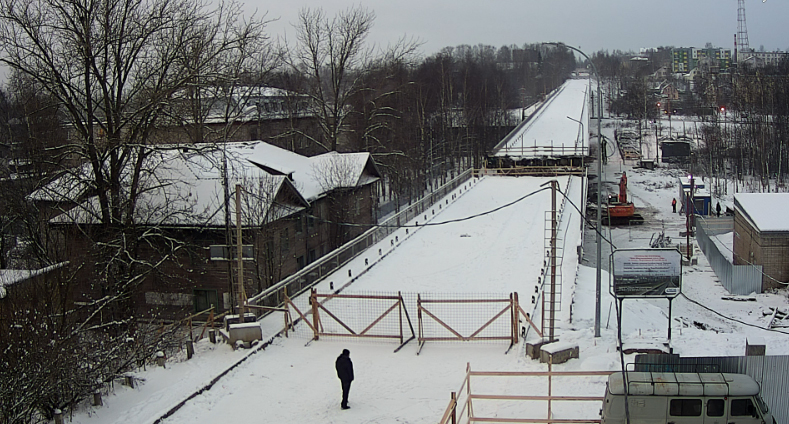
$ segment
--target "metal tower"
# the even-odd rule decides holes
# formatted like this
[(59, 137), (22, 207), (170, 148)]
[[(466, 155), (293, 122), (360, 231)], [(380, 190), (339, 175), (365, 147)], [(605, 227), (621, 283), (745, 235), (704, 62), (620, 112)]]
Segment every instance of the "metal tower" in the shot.
[(738, 0), (738, 18), (737, 47), (737, 60), (740, 61), (745, 57), (741, 53), (750, 51), (746, 23), (745, 4), (745, 0)]

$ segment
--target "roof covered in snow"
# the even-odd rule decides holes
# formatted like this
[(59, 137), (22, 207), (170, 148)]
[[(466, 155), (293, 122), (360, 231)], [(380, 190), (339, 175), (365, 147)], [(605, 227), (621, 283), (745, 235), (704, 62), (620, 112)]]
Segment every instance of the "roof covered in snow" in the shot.
[(789, 210), (789, 193), (738, 193), (734, 195), (735, 210), (740, 212), (755, 228), (762, 232), (789, 232), (789, 219), (780, 212)]
[[(261, 225), (299, 211), (316, 199), (333, 190), (363, 186), (377, 180), (380, 176), (368, 152), (340, 154), (334, 152), (312, 157), (306, 157), (260, 141), (208, 145), (157, 146), (146, 157), (140, 184), (142, 189), (135, 208), (135, 223), (152, 225), (224, 225), (223, 201), (225, 193), (223, 181), (223, 167), (227, 164), (228, 186), (231, 197), (237, 184), (243, 188), (242, 216), (249, 216), (247, 225)], [(77, 175), (86, 176), (92, 175), (83, 169), (65, 176), (69, 181), (57, 180), (30, 196), (37, 200), (54, 200), (77, 199), (89, 183), (75, 184)], [(93, 196), (54, 219), (54, 223), (99, 223), (101, 216), (101, 208), (97, 197)], [(235, 201), (230, 201), (230, 212), (235, 215)]]
[(30, 270), (26, 269), (0, 269), (0, 295), (0, 300), (5, 296), (5, 287), (10, 286), (37, 276), (45, 274), (68, 264), (68, 262), (63, 262), (43, 268)]

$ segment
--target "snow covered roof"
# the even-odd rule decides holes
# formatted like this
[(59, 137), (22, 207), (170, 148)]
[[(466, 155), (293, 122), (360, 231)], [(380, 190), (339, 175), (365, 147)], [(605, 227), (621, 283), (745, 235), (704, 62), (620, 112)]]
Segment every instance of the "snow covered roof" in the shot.
[[(202, 146), (198, 145), (157, 146), (146, 157), (140, 184), (143, 188), (137, 202), (134, 219), (137, 224), (160, 225), (181, 225), (224, 226), (223, 202), (224, 194), (222, 171), (225, 161), (228, 168), (228, 187), (232, 193), (239, 184), (244, 189), (242, 213), (249, 216), (250, 225), (261, 225), (299, 211), (312, 201), (335, 189), (363, 186), (376, 180), (380, 176), (368, 153), (356, 153), (340, 154), (333, 152), (313, 157), (305, 157), (261, 141)], [(100, 222), (101, 210), (98, 197), (94, 196), (53, 219), (53, 223), (80, 223), (91, 224)], [(35, 200), (47, 199), (48, 193), (59, 193), (59, 196), (48, 196), (53, 200), (75, 199), (75, 190), (65, 190), (74, 186), (74, 175), (91, 175), (83, 170), (65, 176), (68, 181), (57, 180), (32, 195)], [(235, 214), (235, 202), (230, 202), (230, 212)]]
[(22, 269), (0, 269), (0, 300), (6, 295), (5, 287), (10, 286), (19, 282), (27, 280), (36, 276), (45, 274), (51, 271), (62, 267), (68, 264), (68, 262), (61, 262), (44, 268), (32, 270)]
[(738, 193), (734, 195), (735, 211), (739, 211), (753, 226), (762, 232), (789, 232), (789, 219), (780, 212), (789, 209), (789, 193)]

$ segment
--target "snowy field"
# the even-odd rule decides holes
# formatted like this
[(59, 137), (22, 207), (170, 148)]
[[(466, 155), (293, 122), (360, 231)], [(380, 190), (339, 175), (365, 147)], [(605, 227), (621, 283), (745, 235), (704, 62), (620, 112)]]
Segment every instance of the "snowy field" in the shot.
[[(238, 361), (247, 358), (200, 395), (195, 396), (163, 423), (223, 422), (310, 423), (438, 423), (452, 392), (459, 390), (468, 362), (475, 371), (545, 371), (547, 366), (526, 358), (523, 340), (507, 352), (508, 342), (466, 343), (427, 343), (417, 356), (419, 347), (414, 340), (395, 353), (398, 343), (383, 341), (359, 341), (329, 336), (310, 342), (310, 331), (302, 322), (288, 338), (275, 336), (266, 348), (234, 351), (228, 346), (198, 341), (196, 357), (189, 361), (182, 357), (171, 358), (166, 369), (152, 368), (136, 373), (143, 381), (134, 389), (118, 386), (101, 407), (88, 407), (72, 416), (73, 422), (89, 424), (151, 423)], [(399, 244), (365, 273), (343, 287), (343, 293), (473, 293), (496, 294), (519, 293), (522, 308), (532, 312), (531, 297), (545, 257), (546, 212), (550, 207), (550, 190), (527, 197), (550, 179), (485, 176), (432, 218), (431, 224), (400, 236)], [(671, 324), (668, 320), (667, 300), (625, 300), (622, 333), (625, 344), (665, 342), (670, 323), (674, 353), (684, 356), (743, 355), (747, 336), (760, 336), (766, 341), (768, 356), (789, 351), (789, 335), (765, 330), (768, 307), (788, 307), (786, 292), (756, 295), (756, 302), (734, 302), (721, 299), (726, 294), (703, 255), (699, 255), (698, 265), (683, 267), (683, 295), (674, 300)], [(575, 255), (582, 236), (578, 213), (567, 203), (559, 226), (563, 250), (562, 306), (556, 333), (561, 341), (579, 344), (580, 358), (555, 366), (554, 370), (616, 370), (621, 367), (617, 345), (617, 319), (608, 290), (608, 274), (603, 271), (602, 337), (594, 338), (595, 269)], [(629, 175), (629, 190), (639, 212), (647, 218), (644, 226), (605, 228), (605, 235), (617, 248), (646, 247), (656, 232), (663, 231), (676, 242), (684, 242), (678, 232), (684, 229), (684, 217), (671, 213), (670, 200), (677, 195), (676, 179), (684, 171), (662, 167), (652, 171), (633, 169), (614, 155), (605, 168), (604, 183), (613, 192), (623, 170)], [(350, 349), (356, 376), (350, 392), (350, 410), (340, 410), (340, 385), (332, 364), (343, 348)], [(514, 402), (493, 403), (481, 407), (487, 416), (545, 418), (545, 405)], [(476, 382), (474, 386), (507, 394), (546, 395), (545, 383), (525, 384), (510, 380)], [(554, 391), (569, 390), (588, 396), (602, 396), (604, 385), (599, 378), (581, 378), (556, 386)], [(581, 179), (561, 177), (559, 186), (575, 204), (581, 203)], [(277, 313), (261, 321), (267, 341), (282, 328), (282, 315)], [(582, 412), (595, 419), (599, 405), (590, 403)], [(343, 275), (318, 284), (319, 292), (329, 292), (328, 281), (342, 281)], [(308, 304), (303, 296), (295, 301), (303, 310)], [(384, 239), (381, 249), (388, 251), (394, 244)], [(613, 140), (613, 126), (604, 127), (607, 136)], [(460, 222), (442, 223), (476, 215), (480, 216)], [(604, 246), (604, 256), (610, 255), (610, 246)], [(633, 362), (635, 357), (626, 355), (625, 363)], [(376, 257), (379, 245), (369, 250)], [(511, 203), (497, 212), (484, 213)], [(354, 261), (365, 261), (364, 253)]]

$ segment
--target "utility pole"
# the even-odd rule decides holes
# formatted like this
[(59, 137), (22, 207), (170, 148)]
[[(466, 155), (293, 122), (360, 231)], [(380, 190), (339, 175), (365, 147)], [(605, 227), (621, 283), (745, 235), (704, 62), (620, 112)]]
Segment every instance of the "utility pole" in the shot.
[(598, 141), (599, 145), (598, 150), (598, 164), (597, 168), (598, 182), (597, 201), (596, 224), (597, 262), (596, 273), (595, 310), (594, 337), (601, 337), (600, 325), (601, 317), (601, 298), (602, 284), (601, 280), (602, 254), (601, 224), (602, 218), (601, 212), (602, 206), (602, 199), (601, 195), (603, 182), (602, 179), (603, 174), (602, 169), (603, 161), (605, 160), (604, 149), (604, 143), (601, 124), (603, 111), (601, 86), (602, 82), (600, 75), (593, 61), (583, 52), (579, 49), (562, 43), (542, 43), (570, 49), (582, 55), (591, 65), (597, 79), (597, 101), (598, 105), (597, 126)]
[(555, 341), (555, 323), (556, 301), (556, 269), (557, 237), (557, 231), (558, 227), (557, 216), (557, 199), (558, 181), (552, 180), (551, 182), (552, 194), (551, 225), (551, 274), (550, 297), (549, 331), (549, 341)]
[(237, 250), (238, 286), (237, 293), (238, 297), (237, 302), (239, 306), (239, 322), (244, 322), (246, 309), (245, 307), (246, 301), (246, 295), (244, 285), (243, 256), (242, 230), (241, 211), (241, 196), (242, 186), (237, 183), (235, 192), (236, 208), (236, 234)]

